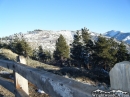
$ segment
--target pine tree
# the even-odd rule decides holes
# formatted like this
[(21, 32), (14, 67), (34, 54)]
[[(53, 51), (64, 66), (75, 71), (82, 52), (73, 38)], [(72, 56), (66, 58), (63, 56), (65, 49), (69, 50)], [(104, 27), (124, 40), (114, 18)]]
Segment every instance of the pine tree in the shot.
[(96, 58), (95, 59), (96, 63), (94, 64), (98, 64), (96, 65), (100, 66), (105, 69), (109, 68), (111, 65), (114, 65), (113, 62), (115, 59), (115, 55), (117, 51), (115, 42), (113, 40), (107, 39), (104, 37), (100, 36), (99, 35), (98, 40), (96, 43), (96, 47), (95, 52)]
[(118, 62), (129, 60), (129, 55), (127, 50), (126, 47), (122, 41), (118, 46), (118, 50), (116, 55), (117, 59), (117, 63)]
[(61, 59), (62, 60), (64, 58), (69, 58), (69, 47), (66, 42), (65, 38), (61, 35), (60, 35), (56, 43), (56, 50), (54, 52), (54, 58), (57, 60)]
[(38, 59), (41, 61), (44, 59), (43, 50), (42, 46), (39, 46), (38, 49), (38, 53), (37, 51), (38, 55)]
[(111, 39), (108, 39), (108, 43), (110, 46), (109, 52), (111, 55), (111, 60), (110, 58), (108, 65), (107, 63), (109, 70), (115, 65), (117, 60), (116, 56), (118, 48), (118, 44), (113, 38), (109, 38)]
[(37, 55), (35, 51), (34, 53), (34, 56), (38, 55), (38, 58), (36, 58), (43, 62), (46, 62), (51, 60), (52, 56), (50, 51), (44, 50), (43, 50), (42, 46), (39, 46), (38, 48)]
[(71, 53), (71, 58), (74, 60), (78, 61), (82, 61), (82, 53), (83, 47), (82, 49), (83, 44), (81, 40), (82, 40), (82, 38), (78, 30), (76, 33), (76, 35), (74, 35), (74, 40), (72, 44)]
[(28, 43), (23, 39), (21, 40), (17, 40), (14, 44), (15, 48), (14, 46), (15, 50), (15, 51), (17, 54), (25, 56), (25, 57), (32, 56), (32, 50)]
[(82, 37), (84, 44), (87, 44), (90, 39), (89, 29), (88, 29), (84, 27), (84, 30), (83, 28), (81, 29), (82, 33)]
[(89, 29), (88, 29), (84, 27), (84, 29), (81, 29), (82, 33), (81, 31), (82, 35), (83, 44), (82, 49), (82, 55), (83, 65), (86, 69), (86, 65), (89, 70), (90, 62), (90, 53), (92, 53), (92, 48), (94, 45), (93, 41), (91, 39), (90, 32), (89, 34)]
[(78, 65), (81, 65), (79, 66), (83, 65), (84, 67), (88, 66), (89, 62), (89, 52), (91, 47), (88, 47), (92, 45), (93, 45), (91, 39), (90, 35), (88, 31), (90, 31), (86, 28), (82, 28), (84, 29), (81, 29), (81, 34), (78, 30), (76, 33), (76, 35), (74, 35), (74, 40), (72, 44), (71, 55), (72, 59), (78, 63)]

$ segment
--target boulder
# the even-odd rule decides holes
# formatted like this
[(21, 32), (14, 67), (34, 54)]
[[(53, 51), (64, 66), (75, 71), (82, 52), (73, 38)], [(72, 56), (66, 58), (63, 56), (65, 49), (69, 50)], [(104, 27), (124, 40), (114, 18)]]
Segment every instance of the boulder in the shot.
[(130, 62), (126, 61), (125, 61), (115, 64), (115, 66), (111, 69), (109, 73), (110, 77), (110, 79), (111, 89), (120, 90), (127, 92), (129, 92), (130, 94)]

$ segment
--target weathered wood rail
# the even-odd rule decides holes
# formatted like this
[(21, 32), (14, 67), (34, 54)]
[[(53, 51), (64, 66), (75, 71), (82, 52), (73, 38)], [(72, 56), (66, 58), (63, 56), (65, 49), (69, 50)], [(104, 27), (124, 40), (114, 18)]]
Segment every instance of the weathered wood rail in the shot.
[[(92, 97), (91, 93), (98, 88), (93, 86), (92, 86), (78, 82), (77, 82), (73, 80), (62, 77), (51, 73), (43, 70), (39, 70), (35, 68), (30, 67), (24, 64), (11, 61), (4, 60), (0, 60), (0, 66), (4, 67), (8, 69), (10, 69), (14, 71), (14, 75), (16, 72), (20, 75), (25, 78), (29, 81), (35, 85), (40, 89), (43, 90), (52, 97)], [(14, 84), (3, 79), (4, 78), (0, 78), (0, 85), (1, 85), (7, 89), (11, 92), (15, 94), (16, 97), (28, 97), (28, 90), (27, 90), (23, 87), (26, 87), (24, 82), (23, 81), (24, 86), (18, 88), (16, 82), (17, 84), (19, 80), (18, 81), (16, 77), (14, 82)]]

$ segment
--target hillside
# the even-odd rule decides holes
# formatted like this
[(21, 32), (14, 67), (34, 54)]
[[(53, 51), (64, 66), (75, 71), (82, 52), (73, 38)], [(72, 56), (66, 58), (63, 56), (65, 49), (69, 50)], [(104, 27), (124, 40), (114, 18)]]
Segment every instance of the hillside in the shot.
[[(7, 37), (2, 39), (2, 40), (0, 41), (5, 42), (7, 43), (11, 41), (16, 37), (21, 38), (25, 38), (26, 41), (30, 44), (33, 49), (35, 49), (39, 46), (41, 45), (43, 48), (43, 49), (53, 51), (55, 50), (55, 44), (61, 33), (65, 38), (66, 40), (68, 45), (69, 45), (73, 42), (73, 38), (76, 32), (76, 31), (63, 30), (59, 31), (43, 30), (35, 30), (33, 31), (29, 31), (26, 33), (25, 34), (21, 33), (17, 33), (13, 35), (7, 36)], [(92, 38), (92, 39), (96, 39), (98, 35), (99, 34), (92, 32), (88, 32), (91, 34)], [(79, 32), (81, 32), (80, 29)]]
[[(8, 43), (17, 37), (20, 39), (23, 38), (28, 42), (33, 49), (37, 49), (39, 47), (37, 46), (42, 46), (43, 49), (51, 52), (52, 54), (55, 49), (55, 46), (56, 42), (60, 35), (61, 33), (65, 38), (66, 40), (68, 45), (72, 44), (74, 36), (75, 35), (77, 31), (81, 32), (81, 30), (74, 31), (68, 30), (53, 31), (51, 30), (35, 30), (33, 31), (29, 31), (26, 33), (16, 33), (12, 35), (11, 35), (1, 38), (1, 42)], [(130, 54), (130, 46), (129, 48), (130, 40), (130, 32), (125, 32), (112, 30), (110, 31), (109, 31), (103, 34), (102, 35), (107, 38), (115, 38), (114, 40), (117, 42), (124, 41), (127, 49)], [(97, 40), (97, 38), (100, 34), (90, 31), (89, 31), (92, 40)]]
[[(55, 44), (57, 40), (61, 33), (64, 36), (69, 46), (73, 41), (73, 38), (76, 33), (76, 31), (66, 30), (55, 31), (49, 30), (35, 30), (33, 31), (27, 31), (29, 32), (22, 34), (24, 33), (19, 32), (21, 33), (17, 33), (13, 35), (8, 36), (1, 38), (1, 41), (4, 42), (8, 43), (17, 37), (20, 38), (25, 38), (26, 41), (30, 44), (33, 49), (35, 49), (39, 46), (41, 45), (44, 48), (42, 49), (48, 50), (52, 52), (55, 50)], [(123, 41), (129, 44), (130, 44), (130, 32), (125, 32), (112, 30), (110, 31), (109, 31), (103, 34), (102, 35), (106, 37), (111, 38), (111, 37), (116, 39), (116, 41)], [(96, 40), (99, 35), (100, 34), (90, 31), (89, 32), (92, 38), (92, 40)], [(77, 31), (81, 32), (80, 30)]]

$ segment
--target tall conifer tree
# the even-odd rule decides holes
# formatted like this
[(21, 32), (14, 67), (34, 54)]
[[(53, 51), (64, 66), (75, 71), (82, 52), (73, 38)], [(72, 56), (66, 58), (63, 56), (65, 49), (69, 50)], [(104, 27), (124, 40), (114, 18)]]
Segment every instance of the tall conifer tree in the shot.
[(66, 42), (65, 38), (61, 35), (60, 35), (56, 43), (56, 50), (54, 52), (54, 58), (57, 60), (65, 58), (69, 58), (69, 54), (70, 56), (69, 51), (69, 47), (67, 43)]

